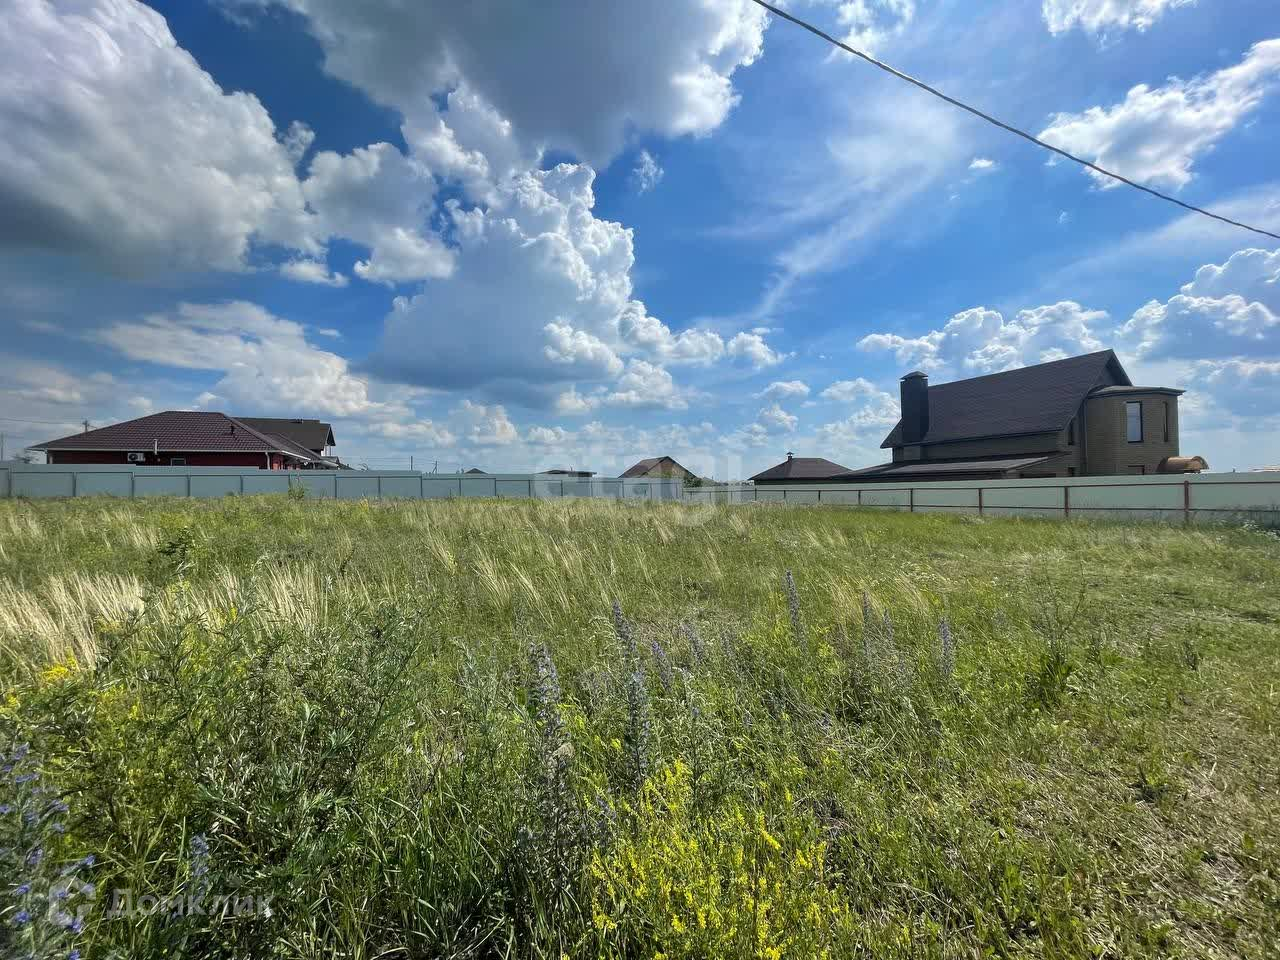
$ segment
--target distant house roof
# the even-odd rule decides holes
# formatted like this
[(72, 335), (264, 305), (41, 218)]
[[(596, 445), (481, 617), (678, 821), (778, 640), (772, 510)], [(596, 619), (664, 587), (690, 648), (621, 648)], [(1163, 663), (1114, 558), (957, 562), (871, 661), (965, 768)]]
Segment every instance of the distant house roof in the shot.
[(670, 456), (662, 456), (642, 459), (619, 475), (623, 478), (652, 477), (661, 476), (685, 478), (696, 476)]
[(1039, 465), (1056, 458), (1059, 454), (1044, 454), (1046, 455), (961, 461), (927, 461), (886, 463), (849, 472), (832, 478), (832, 482), (849, 482), (916, 478), (973, 477), (1001, 474), (1010, 470), (1023, 469)]
[(769, 482), (803, 480), (822, 480), (850, 472), (848, 468), (823, 458), (789, 457), (788, 459), (750, 478), (754, 482)]
[(588, 478), (595, 475), (594, 471), (577, 470), (557, 468), (543, 471), (544, 475), (567, 476), (581, 478)]
[(464, 472), (468, 475), (487, 475), (487, 472), (477, 467), (473, 467)]
[(285, 418), (236, 417), (239, 421), (258, 431), (283, 437), (315, 453), (319, 453), (327, 446), (336, 445), (331, 425), (317, 419)]
[[(1132, 383), (1112, 350), (1098, 352), (974, 378), (928, 386), (929, 428), (921, 443), (926, 444), (1004, 436), (1019, 436), (1060, 431), (1065, 428), (1085, 398), (1101, 384), (1104, 373), (1109, 367), (1113, 377), (1121, 386), (1130, 387)], [(902, 425), (900, 420), (881, 445), (882, 449), (902, 445)]]
[(313, 461), (318, 459), (313, 452), (286, 437), (257, 430), (240, 420), (214, 411), (166, 411), (34, 445), (32, 449), (49, 450), (144, 451), (155, 449), (174, 452), (281, 452), (302, 460)]

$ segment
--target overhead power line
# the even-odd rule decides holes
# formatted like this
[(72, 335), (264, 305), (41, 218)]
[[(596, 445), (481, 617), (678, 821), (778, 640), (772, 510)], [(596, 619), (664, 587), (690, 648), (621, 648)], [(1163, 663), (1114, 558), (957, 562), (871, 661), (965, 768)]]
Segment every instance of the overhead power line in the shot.
[(0, 421), (30, 424), (62, 426), (69, 424), (82, 422), (75, 420), (52, 421), (42, 420), (35, 420), (5, 417), (0, 417)]
[(1188, 203), (1132, 180), (1051, 144), (1023, 130), (1002, 121), (917, 79), (866, 53), (850, 46), (815, 26), (763, 0), (752, 0), (771, 13), (804, 29), (833, 45), (922, 90), (989, 123), (1089, 169), (1133, 188), (1197, 214), (1264, 236), (1280, 240), (1280, 234), (1243, 223)]

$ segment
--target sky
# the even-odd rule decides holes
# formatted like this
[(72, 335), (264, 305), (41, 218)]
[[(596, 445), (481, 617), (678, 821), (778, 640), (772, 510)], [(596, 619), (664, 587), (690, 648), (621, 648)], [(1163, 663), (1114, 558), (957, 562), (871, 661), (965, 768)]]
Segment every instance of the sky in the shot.
[[(667, 455), (716, 480), (743, 479), (794, 452), (860, 468), (886, 459), (879, 445), (897, 418), (898, 378), (918, 367), (936, 383), (1112, 347), (1136, 383), (1183, 388), (1181, 449), (1225, 471), (1280, 463), (1280, 242), (1206, 219), (1094, 175), (908, 86), (743, 0), (474, 1), (326, 0), (6, 0), (0, 4), (0, 427), (6, 450), (165, 409), (205, 409), (246, 416), (307, 416), (331, 420), (343, 460), (371, 467), (529, 472), (567, 466), (612, 475), (642, 457)], [(793, 0), (785, 7), (854, 45), (1067, 150), (1191, 203), (1280, 233), (1280, 5), (1260, 0)]]

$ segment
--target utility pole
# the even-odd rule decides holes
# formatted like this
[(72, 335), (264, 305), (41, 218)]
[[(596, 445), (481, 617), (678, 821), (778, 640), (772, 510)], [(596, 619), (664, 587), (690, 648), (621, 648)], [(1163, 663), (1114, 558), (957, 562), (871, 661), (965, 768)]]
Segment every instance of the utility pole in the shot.
[(410, 457), (410, 471), (412, 472), (414, 468), (414, 458), (412, 454)]
[(90, 420), (86, 419), (82, 421), (83, 425), (83, 432), (87, 433), (90, 429)]

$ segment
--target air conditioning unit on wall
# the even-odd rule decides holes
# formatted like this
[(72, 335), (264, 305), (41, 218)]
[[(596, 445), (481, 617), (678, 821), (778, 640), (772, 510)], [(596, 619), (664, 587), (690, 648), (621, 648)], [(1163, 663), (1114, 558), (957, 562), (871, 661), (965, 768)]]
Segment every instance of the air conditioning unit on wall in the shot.
[(147, 455), (145, 452), (129, 452), (127, 455), (127, 461), (131, 463), (145, 463)]

